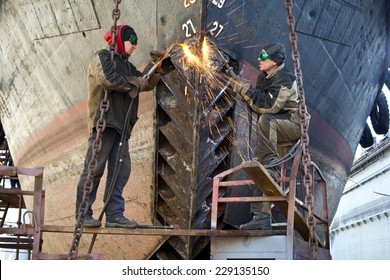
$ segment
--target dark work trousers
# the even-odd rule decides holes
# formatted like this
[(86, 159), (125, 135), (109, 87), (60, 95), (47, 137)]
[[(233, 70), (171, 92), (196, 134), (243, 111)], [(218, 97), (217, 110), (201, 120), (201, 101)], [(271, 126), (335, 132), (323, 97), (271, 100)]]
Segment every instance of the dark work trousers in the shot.
[[(300, 139), (300, 125), (291, 121), (289, 113), (284, 113), (282, 114), (264, 114), (260, 115), (257, 125), (257, 156), (261, 164), (266, 165), (278, 160), (279, 156), (277, 152), (277, 143), (289, 141), (294, 141)], [(271, 202), (264, 202), (262, 203), (251, 203), (251, 212), (257, 212), (259, 211), (271, 214)], [(259, 188), (255, 186), (254, 191), (254, 196), (260, 196), (261, 192)]]
[[(102, 146), (97, 159), (97, 165), (92, 188), (89, 199), (89, 203), (87, 215), (92, 217), (93, 213), (91, 207), (95, 200), (100, 180), (104, 172), (105, 167), (107, 162), (107, 170), (106, 191), (107, 193), (113, 177), (121, 135), (113, 128), (106, 127), (102, 135)], [(122, 195), (124, 187), (129, 179), (131, 168), (130, 157), (128, 149), (128, 140), (126, 139), (123, 144), (120, 158), (122, 159), (119, 171), (115, 185), (113, 187), (112, 195), (105, 211), (106, 215), (106, 220), (121, 217), (124, 211), (124, 199)], [(92, 146), (96, 136), (96, 132), (95, 131), (90, 134), (88, 149), (84, 164), (84, 168), (79, 181), (77, 189), (76, 216), (82, 200), (84, 187), (88, 173), (88, 167), (92, 154)]]

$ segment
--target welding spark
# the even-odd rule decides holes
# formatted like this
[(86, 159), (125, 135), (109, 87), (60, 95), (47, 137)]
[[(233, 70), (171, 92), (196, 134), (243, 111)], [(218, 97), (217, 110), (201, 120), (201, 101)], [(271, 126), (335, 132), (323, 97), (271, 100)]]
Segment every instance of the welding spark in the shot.
[[(235, 145), (235, 140), (233, 136), (236, 130), (234, 122), (227, 114), (228, 110), (233, 106), (234, 100), (238, 97), (229, 91), (230, 79), (229, 75), (226, 75), (226, 67), (228, 67), (228, 58), (221, 53), (215, 44), (211, 43), (205, 38), (202, 43), (200, 53), (195, 53), (190, 45), (180, 44), (184, 54), (185, 60), (196, 72), (200, 74), (200, 80), (204, 88), (202, 96), (187, 96), (196, 99), (201, 102), (202, 115), (204, 118), (204, 125), (209, 127), (210, 139), (216, 143), (225, 139)], [(231, 128), (230, 132), (227, 134), (226, 126)], [(240, 155), (244, 161), (245, 155)], [(249, 147), (249, 141), (247, 141)]]

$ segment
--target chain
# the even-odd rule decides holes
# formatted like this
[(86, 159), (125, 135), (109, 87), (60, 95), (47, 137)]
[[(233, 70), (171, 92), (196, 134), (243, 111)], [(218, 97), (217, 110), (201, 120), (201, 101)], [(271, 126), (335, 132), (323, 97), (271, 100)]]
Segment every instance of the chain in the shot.
[(287, 21), (289, 28), (289, 38), (292, 48), (292, 58), (294, 62), (294, 67), (297, 80), (297, 84), (299, 103), (299, 109), (301, 133), (302, 151), (302, 160), (304, 168), (304, 183), (306, 190), (305, 202), (308, 210), (307, 222), (309, 227), (310, 236), (309, 234), (309, 243), (313, 259), (317, 258), (316, 257), (317, 241), (314, 234), (315, 226), (315, 221), (313, 213), (314, 204), (313, 187), (313, 180), (311, 172), (311, 157), (309, 151), (309, 137), (308, 133), (309, 119), (305, 103), (305, 96), (303, 86), (302, 72), (300, 66), (300, 57), (297, 44), (297, 36), (295, 32), (295, 20), (292, 12), (293, 2), (292, 0), (285, 0), (285, 6), (288, 12)]
[(112, 40), (110, 45), (111, 59), (114, 63), (114, 56), (117, 52), (117, 48), (116, 39), (118, 30), (117, 25), (117, 21), (119, 20), (121, 12), (120, 14), (119, 4), (121, 3), (121, 0), (114, 0), (115, 7), (113, 9), (112, 14), (113, 24), (111, 28), (111, 34)]
[[(109, 109), (108, 90), (104, 88), (104, 97), (101, 102), (100, 107), (100, 117), (96, 124), (96, 137), (92, 145), (92, 152), (91, 159), (88, 165), (88, 175), (84, 186), (82, 202), (80, 204), (74, 231), (73, 238), (68, 257), (69, 260), (73, 260), (77, 258), (78, 248), (83, 231), (83, 225), (86, 214), (88, 210), (90, 192), (91, 192), (93, 185), (93, 180), (96, 172), (97, 164), (97, 158), (102, 146), (101, 137), (106, 127), (106, 122), (105, 117), (106, 113)], [(118, 31), (117, 22), (120, 17), (119, 5), (122, 0), (114, 0), (115, 6), (112, 13), (112, 17), (114, 22), (111, 28), (111, 33), (112, 41), (110, 45), (111, 59), (114, 64), (114, 56), (117, 52), (116, 36)]]

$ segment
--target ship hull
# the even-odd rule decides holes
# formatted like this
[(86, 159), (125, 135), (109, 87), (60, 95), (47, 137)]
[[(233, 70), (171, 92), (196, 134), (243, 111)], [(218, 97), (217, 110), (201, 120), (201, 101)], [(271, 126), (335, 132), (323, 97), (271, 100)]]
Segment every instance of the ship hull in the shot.
[[(76, 185), (81, 171), (87, 144), (86, 103), (86, 69), (88, 60), (94, 52), (106, 46), (102, 36), (112, 26), (111, 12), (113, 7), (106, 1), (57, 2), (48, 0), (32, 1), (1, 1), (0, 14), (0, 33), (2, 56), (0, 67), (2, 71), (0, 90), (1, 106), (0, 115), (15, 165), (27, 167), (43, 166), (46, 197), (45, 224), (73, 225)], [(324, 174), (328, 184), (328, 202), (330, 218), (334, 215), (352, 164), (354, 155), (368, 116), (387, 72), (389, 47), (389, 7), (384, 0), (363, 1), (297, 1), (293, 9), (295, 19), (307, 107), (312, 117), (309, 129), (311, 155)], [(288, 38), (287, 14), (282, 1), (142, 1), (122, 1), (120, 22), (133, 26), (141, 39), (131, 61), (140, 67), (147, 64), (150, 49), (165, 49), (173, 43), (209, 33), (219, 47), (242, 66), (242, 77), (254, 83), (258, 73), (257, 55), (261, 47), (270, 42), (282, 42), (290, 55), (291, 47)], [(145, 93), (141, 98), (140, 118), (134, 130), (130, 142), (132, 162), (132, 174), (124, 194), (126, 202), (126, 215), (142, 223), (152, 223), (154, 210), (155, 148), (152, 93)], [(111, 259), (147, 259), (165, 239), (157, 237), (133, 237), (131, 241), (123, 237), (109, 237), (99, 236), (95, 249)], [(65, 238), (58, 234), (45, 234), (44, 252), (63, 253), (68, 251), (71, 237)], [(102, 207), (102, 189), (93, 208), (97, 214)], [(22, 188), (31, 189), (31, 185), (27, 178), (21, 178)], [(85, 251), (89, 244), (89, 238), (84, 238), (79, 252)], [(293, 70), (292, 59), (288, 56), (286, 66)], [(239, 218), (232, 217), (227, 222), (236, 223)]]

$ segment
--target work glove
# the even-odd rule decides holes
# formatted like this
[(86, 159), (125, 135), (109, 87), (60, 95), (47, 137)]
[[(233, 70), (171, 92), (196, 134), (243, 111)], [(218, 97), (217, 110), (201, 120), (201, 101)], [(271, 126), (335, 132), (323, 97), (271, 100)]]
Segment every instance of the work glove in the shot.
[(138, 92), (147, 91), (149, 91), (155, 88), (160, 79), (161, 75), (162, 74), (156, 73), (154, 73), (150, 75), (148, 79), (146, 79), (142, 77), (137, 77), (138, 81)]
[(149, 91), (155, 88), (162, 74), (156, 73), (153, 74), (152, 73), (148, 79), (146, 79), (142, 77), (130, 76), (132, 77), (127, 77), (128, 82), (132, 85), (131, 90), (127, 93), (133, 98), (135, 98), (139, 92), (145, 91)]
[(137, 84), (138, 90), (138, 92), (141, 92), (148, 88), (148, 80), (144, 78), (140, 77), (137, 77), (138, 85)]
[(155, 88), (160, 79), (161, 75), (162, 74), (155, 72), (157, 73), (151, 74), (148, 80), (147, 81), (146, 79), (147, 83), (142, 90), (138, 90), (141, 91), (149, 91)]
[(243, 97), (250, 87), (250, 84), (247, 83), (242, 80), (241, 78), (237, 77), (231, 77), (229, 81), (233, 91)]
[[(158, 73), (162, 75), (165, 75), (175, 69), (173, 65), (170, 60), (170, 58), (166, 58), (155, 68), (154, 73)], [(145, 75), (146, 75), (155, 64), (157, 62), (151, 61), (146, 65), (146, 66), (142, 72), (143, 77)]]
[(153, 62), (157, 62), (159, 59), (165, 55), (165, 52), (164, 51), (162, 52), (156, 50), (152, 50), (150, 51), (150, 55), (151, 57)]
[[(162, 60), (160, 66), (156, 68), (156, 72), (162, 74), (160, 75), (165, 75), (169, 73), (173, 70), (175, 69), (170, 57), (166, 57), (166, 58)], [(155, 50), (153, 50), (149, 52), (153, 62), (156, 63), (162, 58), (165, 56), (166, 52), (162, 52)]]

